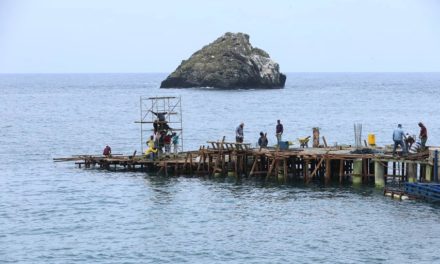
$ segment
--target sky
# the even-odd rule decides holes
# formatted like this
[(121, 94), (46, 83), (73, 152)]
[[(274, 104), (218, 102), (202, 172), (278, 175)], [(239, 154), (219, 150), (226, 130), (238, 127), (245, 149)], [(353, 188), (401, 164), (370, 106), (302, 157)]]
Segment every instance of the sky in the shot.
[(279, 64), (282, 72), (440, 72), (440, 0), (275, 0), (271, 1), (247, 0), (158, 0), (0, 0), (0, 73), (58, 73), (171, 72), (185, 59), (199, 49), (227, 32), (243, 32), (250, 35), (251, 44), (264, 50)]

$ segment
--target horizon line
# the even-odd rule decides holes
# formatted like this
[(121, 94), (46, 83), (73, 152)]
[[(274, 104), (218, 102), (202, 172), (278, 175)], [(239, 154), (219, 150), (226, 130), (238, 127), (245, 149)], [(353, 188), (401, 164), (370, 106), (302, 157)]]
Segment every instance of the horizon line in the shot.
[[(35, 75), (39, 74), (43, 75), (48, 74), (46, 75), (67, 74), (170, 74), (173, 72), (0, 72), (0, 75)], [(440, 71), (287, 71), (282, 73), (288, 74), (297, 73), (303, 73), (307, 74), (312, 73), (326, 73), (324, 74), (331, 73), (440, 73)]]

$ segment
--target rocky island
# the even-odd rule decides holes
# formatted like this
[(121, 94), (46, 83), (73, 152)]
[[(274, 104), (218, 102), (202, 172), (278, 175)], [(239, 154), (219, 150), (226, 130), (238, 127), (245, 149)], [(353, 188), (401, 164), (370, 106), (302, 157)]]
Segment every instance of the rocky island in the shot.
[(176, 70), (167, 77), (161, 84), (160, 88), (210, 87), (231, 89), (236, 88), (283, 88), (287, 77), (279, 71), (279, 65), (270, 58), (269, 54), (262, 50), (251, 45), (249, 41), (249, 35), (242, 33), (230, 33), (228, 32), (210, 44), (197, 51), (187, 60), (183, 60)]

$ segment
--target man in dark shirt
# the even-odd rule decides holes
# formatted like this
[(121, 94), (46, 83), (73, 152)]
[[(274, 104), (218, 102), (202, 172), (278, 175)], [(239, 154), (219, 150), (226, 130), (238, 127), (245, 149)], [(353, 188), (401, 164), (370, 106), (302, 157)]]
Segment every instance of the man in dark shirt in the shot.
[(423, 151), (425, 149), (428, 136), (427, 134), (427, 130), (423, 123), (421, 122), (418, 123), (418, 124), (420, 128), (420, 132), (419, 137), (421, 140), (421, 145)]
[(263, 132), (260, 132), (260, 137), (258, 141), (258, 146), (259, 144), (260, 148), (266, 148), (268, 144), (268, 140), (266, 136)]
[(171, 141), (172, 135), (170, 131), (164, 136), (164, 141), (165, 151), (166, 155), (169, 155), (171, 150)]
[(276, 131), (276, 136), (278, 145), (279, 143), (282, 139), (283, 130), (283, 126), (280, 121), (281, 120), (277, 120)]
[(167, 116), (168, 112), (157, 112), (151, 111), (157, 118), (154, 122), (153, 124), (154, 132), (160, 131), (164, 131), (163, 130), (167, 132), (171, 129), (168, 124), (166, 120), (166, 114)]

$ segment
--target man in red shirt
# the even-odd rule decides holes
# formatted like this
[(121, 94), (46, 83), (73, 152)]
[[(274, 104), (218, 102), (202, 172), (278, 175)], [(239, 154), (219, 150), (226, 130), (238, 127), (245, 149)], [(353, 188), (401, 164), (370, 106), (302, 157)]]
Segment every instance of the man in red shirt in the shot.
[(423, 123), (421, 122), (418, 123), (418, 124), (420, 128), (420, 132), (419, 137), (421, 140), (421, 145), (423, 151), (425, 149), (428, 136), (427, 134), (427, 130)]
[(171, 133), (169, 130), (168, 132), (164, 137), (164, 142), (166, 155), (170, 155), (171, 147), (171, 137), (172, 139)]
[(111, 155), (111, 150), (110, 146), (106, 145), (106, 146), (103, 151), (103, 155), (107, 157), (110, 157)]

